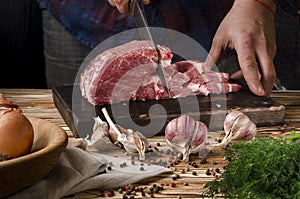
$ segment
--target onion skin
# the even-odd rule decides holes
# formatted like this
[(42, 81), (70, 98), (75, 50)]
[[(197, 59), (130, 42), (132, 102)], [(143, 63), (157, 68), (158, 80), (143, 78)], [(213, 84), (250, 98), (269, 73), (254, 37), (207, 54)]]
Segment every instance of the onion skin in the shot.
[[(28, 119), (22, 112), (18, 106), (13, 104), (3, 103), (8, 101), (2, 99), (2, 106), (12, 109), (8, 110), (1, 110), (0, 113), (0, 161), (14, 158), (22, 156), (28, 154), (31, 150), (33, 144), (34, 136), (34, 131), (33, 127), (31, 123)], [(3, 98), (3, 95), (0, 96)]]

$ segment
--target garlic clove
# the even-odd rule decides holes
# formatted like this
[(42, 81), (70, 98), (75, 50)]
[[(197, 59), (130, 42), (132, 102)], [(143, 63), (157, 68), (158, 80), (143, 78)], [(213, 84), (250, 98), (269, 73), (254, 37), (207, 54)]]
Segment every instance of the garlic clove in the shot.
[(131, 129), (127, 129), (127, 130), (120, 126), (113, 123), (111, 119), (108, 114), (107, 110), (103, 107), (102, 111), (106, 119), (110, 126), (110, 130), (108, 132), (108, 136), (113, 143), (121, 148), (126, 150), (129, 153), (134, 153), (138, 152), (140, 160), (144, 160), (145, 158), (145, 153), (150, 145), (147, 139), (139, 132), (135, 132)]
[(225, 135), (222, 141), (218, 146), (224, 147), (229, 143), (236, 140), (245, 140), (250, 139), (256, 136), (257, 132), (257, 128), (255, 123), (245, 114), (240, 111), (232, 111), (225, 117), (224, 126)]
[(165, 137), (167, 145), (175, 151), (175, 152), (183, 154), (183, 159), (184, 161), (188, 161), (191, 153), (196, 153), (200, 152), (203, 148), (205, 141), (207, 132), (207, 128), (205, 124), (201, 122), (197, 122), (191, 117), (186, 115), (182, 115), (182, 116), (176, 118), (170, 121), (167, 125), (165, 129)]
[(208, 131), (207, 126), (202, 122), (198, 121), (196, 122), (195, 131), (192, 139), (191, 146), (191, 153), (196, 153), (200, 152), (203, 148), (205, 144), (206, 136), (207, 138)]
[(231, 128), (232, 128), (233, 123), (240, 115), (244, 115), (244, 113), (240, 111), (236, 110), (234, 110), (232, 111), (226, 115), (224, 123), (224, 130), (225, 134), (229, 133)]
[(257, 132), (257, 128), (254, 122), (250, 120), (250, 118), (246, 115), (240, 115), (235, 121), (232, 128), (232, 136), (230, 140), (244, 140), (254, 138)]

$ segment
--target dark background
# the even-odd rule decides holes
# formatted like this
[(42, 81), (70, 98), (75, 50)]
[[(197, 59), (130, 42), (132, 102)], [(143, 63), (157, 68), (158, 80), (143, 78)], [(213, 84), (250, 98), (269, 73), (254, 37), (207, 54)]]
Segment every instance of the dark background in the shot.
[[(45, 66), (43, 53), (42, 24), (41, 11), (36, 0), (0, 0), (0, 60), (1, 71), (0, 84), (0, 88), (46, 88), (45, 71)], [(278, 6), (276, 16), (277, 51), (275, 59), (275, 65), (278, 77), (286, 88), (291, 89), (300, 89), (300, 16), (295, 17), (285, 12)], [(291, 4), (296, 4), (297, 0), (291, 0)]]

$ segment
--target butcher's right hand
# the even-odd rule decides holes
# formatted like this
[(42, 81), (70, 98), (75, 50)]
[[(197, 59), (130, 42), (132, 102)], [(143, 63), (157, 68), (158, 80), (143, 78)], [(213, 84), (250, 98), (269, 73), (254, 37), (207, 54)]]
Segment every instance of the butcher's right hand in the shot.
[[(129, 14), (130, 12), (128, 5), (129, 0), (108, 0), (108, 2), (109, 2), (111, 6), (116, 7), (120, 12), (121, 13), (125, 14)], [(150, 0), (141, 0), (139, 1), (145, 5), (149, 4), (150, 2)]]

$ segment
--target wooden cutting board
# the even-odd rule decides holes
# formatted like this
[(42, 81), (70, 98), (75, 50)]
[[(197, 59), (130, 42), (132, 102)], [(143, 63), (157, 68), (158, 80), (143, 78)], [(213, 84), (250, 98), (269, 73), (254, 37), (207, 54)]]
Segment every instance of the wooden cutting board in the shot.
[[(269, 97), (262, 97), (256, 96), (246, 90), (242, 90), (236, 93), (231, 93), (224, 95), (196, 96), (187, 97), (176, 99), (155, 100), (139, 101), (125, 102), (112, 105), (93, 106), (85, 99), (80, 95), (79, 86), (69, 86), (65, 87), (59, 87), (53, 88), (53, 99), (56, 106), (66, 123), (69, 127), (76, 137), (85, 137), (92, 134), (92, 130), (94, 123), (94, 117), (98, 116), (103, 120), (105, 120), (101, 110), (105, 106), (113, 120), (125, 128), (129, 128), (143, 132), (145, 135), (145, 129), (150, 126), (149, 130), (154, 128), (159, 130), (156, 132), (148, 132), (149, 134), (163, 134), (165, 125), (174, 118), (184, 114), (192, 116), (195, 120), (199, 120), (208, 125), (209, 130), (222, 130), (225, 114), (233, 109), (237, 109), (242, 111), (246, 114), (259, 126), (267, 126), (283, 124), (284, 121), (285, 107)], [(151, 107), (151, 115), (148, 113)]]

